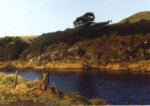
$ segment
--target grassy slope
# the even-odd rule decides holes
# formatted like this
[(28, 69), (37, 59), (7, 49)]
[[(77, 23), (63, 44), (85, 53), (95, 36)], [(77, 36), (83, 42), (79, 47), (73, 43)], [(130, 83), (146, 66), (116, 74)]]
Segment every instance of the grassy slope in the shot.
[(38, 38), (38, 35), (33, 35), (31, 36), (19, 36), (19, 38), (20, 38), (24, 41), (30, 44), (37, 38)]
[(146, 20), (150, 20), (150, 12), (148, 11), (144, 12), (140, 12), (133, 15), (121, 21), (120, 23), (124, 23), (128, 21), (132, 23), (138, 22), (139, 21), (143, 19)]

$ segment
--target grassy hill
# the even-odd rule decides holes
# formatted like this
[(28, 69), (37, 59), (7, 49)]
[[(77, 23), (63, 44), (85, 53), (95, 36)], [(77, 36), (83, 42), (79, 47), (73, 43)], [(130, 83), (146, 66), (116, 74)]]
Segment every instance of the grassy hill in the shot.
[[(20, 43), (12, 43), (16, 41), (14, 38), (1, 39), (2, 44), (6, 44), (1, 46), (0, 47), (1, 51), (0, 52), (0, 59), (4, 61), (18, 59), (24, 59), (33, 63), (37, 63), (41, 64), (49, 62), (54, 62), (75, 63), (79, 63), (79, 62), (84, 65), (87, 66), (91, 64), (96, 64), (96, 65), (113, 63), (126, 62), (145, 60), (148, 60), (150, 56), (150, 20), (142, 20), (144, 21), (140, 21), (132, 23), (112, 24), (114, 25), (80, 27), (78, 28), (67, 29), (63, 31), (59, 31), (55, 32), (42, 34), (41, 36), (27, 37), (21, 37), (21, 38), (17, 40)], [(24, 50), (19, 48), (23, 46), (24, 44)], [(18, 48), (14, 47), (18, 45)], [(16, 57), (15, 54), (19, 54)], [(144, 13), (140, 13), (138, 14), (142, 14)]]
[(144, 12), (140, 12), (133, 15), (125, 19), (124, 19), (118, 23), (124, 23), (128, 22), (133, 23), (143, 20), (150, 20), (150, 11), (146, 11)]

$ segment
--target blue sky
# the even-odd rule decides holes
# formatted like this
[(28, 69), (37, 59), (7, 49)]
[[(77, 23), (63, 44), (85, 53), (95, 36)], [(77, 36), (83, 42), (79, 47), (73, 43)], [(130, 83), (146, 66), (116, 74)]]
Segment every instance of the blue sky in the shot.
[(5, 36), (26, 35), (39, 35), (43, 33), (52, 32), (60, 30), (63, 30), (70, 27), (73, 27), (73, 22), (76, 18), (77, 17), (82, 15), (87, 12), (94, 12), (96, 19), (95, 21), (98, 22), (104, 21), (111, 20), (115, 23), (125, 18), (138, 12), (145, 11), (150, 11), (150, 0), (0, 0), (0, 36)]

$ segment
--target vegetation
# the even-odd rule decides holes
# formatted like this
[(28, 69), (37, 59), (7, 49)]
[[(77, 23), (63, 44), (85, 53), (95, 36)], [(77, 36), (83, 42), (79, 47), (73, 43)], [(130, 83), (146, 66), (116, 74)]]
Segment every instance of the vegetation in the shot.
[(127, 22), (134, 23), (138, 22), (142, 20), (150, 20), (150, 12), (148, 11), (144, 11), (146, 12), (140, 12), (133, 15), (125, 19), (124, 19), (119, 23), (126, 23)]
[(103, 104), (104, 106), (105, 102), (101, 99), (93, 99), (89, 100), (86, 98), (82, 96), (77, 93), (59, 92), (60, 96), (58, 96), (54, 90), (50, 88), (47, 90), (42, 91), (37, 88), (37, 86), (40, 82), (38, 80), (32, 81), (28, 81), (19, 76), (18, 75), (18, 80), (16, 88), (15, 89), (13, 84), (14, 80), (14, 75), (10, 74), (11, 75), (7, 75), (0, 73), (0, 79), (1, 77), (0, 84), (0, 105), (11, 105), (9, 104), (18, 105), (16, 104), (21, 105), (98, 105)]
[(29, 43), (27, 44), (32, 44), (32, 42), (39, 36), (37, 35), (33, 35), (31, 36), (19, 36), (19, 39), (20, 37), (23, 41)]
[[(31, 44), (31, 42), (29, 43), (25, 41), (18, 38), (10, 38), (8, 37), (0, 39), (0, 61), (14, 60), (17, 59), (21, 58), (28, 59), (28, 57), (36, 57), (42, 54), (49, 46), (53, 44), (64, 43), (69, 47), (80, 41), (83, 41), (91, 39), (97, 39), (102, 38), (102, 40), (104, 36), (108, 37), (115, 36), (128, 36), (128, 35), (132, 36), (136, 34), (146, 35), (146, 34), (150, 33), (150, 21), (148, 20), (142, 20), (135, 23), (132, 23), (128, 22), (120, 24), (121, 23), (117, 24), (108, 25), (111, 21), (102, 22), (98, 23), (94, 22), (95, 17), (94, 14), (95, 13), (89, 12), (87, 13), (86, 13), (82, 16), (77, 18), (74, 22), (75, 28), (69, 29), (64, 30), (66, 31), (59, 31), (51, 33), (47, 33), (40, 36), (33, 40)], [(86, 52), (82, 47), (81, 49), (85, 51), (84, 55)]]
[(9, 37), (4, 37), (6, 38), (1, 38), (0, 41), (0, 61), (3, 61), (14, 60), (18, 59), (20, 55), (29, 45), (21, 40), (20, 38), (16, 37), (17, 38)]
[(38, 56), (39, 55), (50, 45), (56, 43), (65, 42), (69, 45), (73, 45), (75, 42), (82, 41), (87, 39), (91, 39), (106, 36), (110, 36), (114, 35), (123, 36), (136, 34), (140, 34), (144, 35), (150, 32), (150, 21), (146, 21), (142, 20), (142, 21), (135, 23), (115, 24), (111, 25), (107, 25), (101, 26), (102, 25), (94, 26), (82, 27), (78, 28), (68, 29), (64, 31), (60, 31), (52, 33), (43, 34), (43, 35), (38, 37), (35, 41), (34, 40), (32, 44), (28, 49), (27, 48), (23, 54), (25, 58), (29, 53), (34, 54), (34, 56)]
[(94, 13), (90, 12), (85, 13), (83, 16), (78, 17), (73, 23), (75, 27), (79, 27), (88, 26), (92, 25), (95, 18), (95, 17)]

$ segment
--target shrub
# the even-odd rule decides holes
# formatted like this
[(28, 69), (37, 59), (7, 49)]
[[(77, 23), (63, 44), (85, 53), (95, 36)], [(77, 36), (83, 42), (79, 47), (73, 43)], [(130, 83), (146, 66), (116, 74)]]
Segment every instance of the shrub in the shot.
[(17, 37), (17, 38), (10, 37), (6, 37), (1, 39), (0, 40), (0, 60), (3, 61), (14, 60), (18, 59), (20, 55), (29, 45), (21, 40), (21, 39)]

